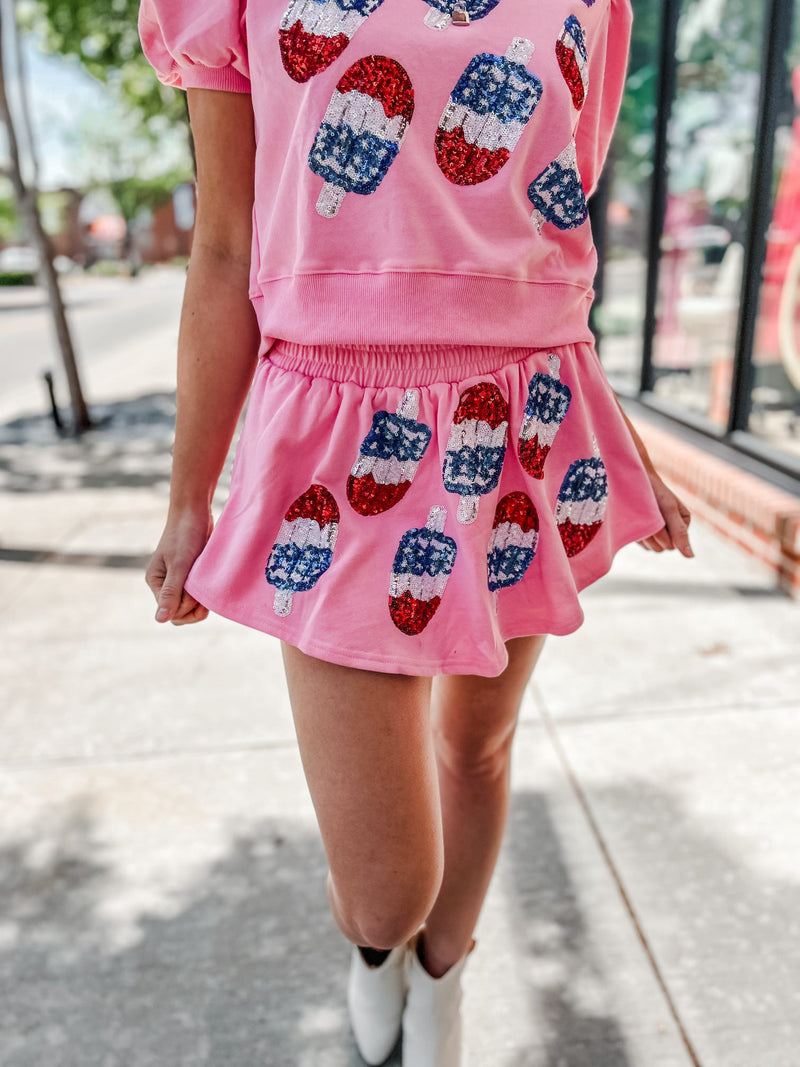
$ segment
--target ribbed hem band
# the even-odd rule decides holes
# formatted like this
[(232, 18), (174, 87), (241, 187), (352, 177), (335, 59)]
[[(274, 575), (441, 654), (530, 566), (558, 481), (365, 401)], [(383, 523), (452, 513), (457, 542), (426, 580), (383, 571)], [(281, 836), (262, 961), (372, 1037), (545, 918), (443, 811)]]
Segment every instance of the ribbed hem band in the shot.
[(480, 346), (541, 348), (594, 340), (587, 322), (594, 291), (566, 282), (537, 283), (479, 275), (397, 271), (372, 274), (319, 273), (261, 282), (259, 290), (251, 293), (264, 337), (284, 339), (314, 345), (347, 344), (440, 344)]

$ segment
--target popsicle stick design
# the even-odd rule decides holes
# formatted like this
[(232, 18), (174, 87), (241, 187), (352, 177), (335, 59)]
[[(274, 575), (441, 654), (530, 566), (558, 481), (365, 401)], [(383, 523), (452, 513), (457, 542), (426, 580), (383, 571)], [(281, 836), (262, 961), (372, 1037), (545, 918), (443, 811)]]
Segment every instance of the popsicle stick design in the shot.
[(396, 413), (381, 410), (374, 415), (371, 429), (363, 441), (347, 483), (347, 497), (354, 510), (363, 516), (376, 515), (388, 510), (401, 500), (410, 487), (420, 462), (430, 442), (432, 429), (423, 423), (415, 421), (419, 408), (420, 393), (417, 389), (409, 389), (405, 393)]
[(529, 383), (527, 400), (518, 443), (518, 454), (523, 468), (535, 478), (543, 478), (544, 464), (557, 432), (567, 413), (571, 400), (571, 389), (559, 379), (560, 361), (558, 356), (552, 353), (548, 357), (549, 373), (535, 372)]
[(508, 405), (497, 386), (488, 382), (481, 382), (463, 392), (454, 415), (443, 465), (443, 479), (446, 490), (460, 496), (457, 514), (458, 522), (469, 525), (476, 520), (480, 497), (497, 487), (506, 451), (508, 423)]
[(584, 191), (578, 168), (574, 139), (530, 184), (526, 194), (535, 207), (531, 217), (539, 233), (545, 222), (550, 222), (561, 230), (573, 229), (585, 222), (588, 214)]
[(578, 110), (582, 109), (588, 87), (588, 58), (583, 29), (575, 16), (570, 14), (567, 18), (555, 45), (556, 57), (563, 76), (570, 90), (574, 107)]
[(283, 65), (287, 74), (297, 82), (305, 82), (327, 68), (344, 52), (356, 31), (383, 2), (383, 0), (290, 0), (277, 31)]
[(392, 58), (370, 54), (349, 67), (337, 84), (309, 154), (309, 168), (325, 180), (316, 205), (317, 213), (329, 219), (336, 216), (346, 193), (351, 192), (366, 195), (375, 192), (398, 153), (414, 110), (414, 93), (412, 84), (404, 68)]
[(608, 493), (607, 474), (595, 442), (595, 455), (590, 458), (576, 460), (572, 462), (563, 480), (557, 499), (555, 516), (560, 536), (568, 557), (574, 556), (583, 550), (596, 535), (602, 525), (607, 507)]
[(266, 581), (275, 587), (274, 610), (277, 616), (288, 616), (291, 611), (293, 594), (312, 589), (331, 564), (338, 531), (339, 511), (332, 494), (322, 485), (312, 484), (309, 489), (294, 501), (288, 509), (282, 522), (266, 568)]
[(408, 529), (401, 539), (393, 563), (389, 596), (389, 612), (394, 625), (405, 634), (414, 637), (423, 631), (439, 607), (449, 576), (452, 572), (457, 553), (456, 541), (443, 533), (448, 509), (435, 505), (430, 511), (425, 527)]
[(488, 550), (488, 585), (491, 592), (514, 585), (521, 581), (535, 556), (539, 537), (539, 520), (534, 504), (524, 492), (512, 492), (501, 498), (496, 508)]
[(435, 149), (438, 165), (447, 179), (458, 185), (474, 185), (493, 177), (506, 163), (517, 144), (541, 97), (543, 83), (525, 67), (533, 54), (534, 44), (526, 38), (515, 37), (503, 57), (484, 52), (473, 57), (459, 78), (444, 109), (435, 138)]
[(452, 23), (456, 25), (465, 25), (485, 17), (497, 6), (500, 0), (424, 0), (430, 7), (423, 21), (430, 28), (437, 30), (444, 30)]

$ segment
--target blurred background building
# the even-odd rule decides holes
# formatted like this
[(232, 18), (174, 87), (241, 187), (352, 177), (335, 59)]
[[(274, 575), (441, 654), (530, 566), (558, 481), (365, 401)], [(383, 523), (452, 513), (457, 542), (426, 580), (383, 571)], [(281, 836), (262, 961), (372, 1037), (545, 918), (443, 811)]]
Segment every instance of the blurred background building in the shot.
[(627, 90), (605, 183), (592, 209), (601, 254), (595, 324), (601, 335), (601, 358), (614, 387), (669, 419), (788, 475), (800, 476), (800, 16), (799, 0), (635, 0), (635, 27)]

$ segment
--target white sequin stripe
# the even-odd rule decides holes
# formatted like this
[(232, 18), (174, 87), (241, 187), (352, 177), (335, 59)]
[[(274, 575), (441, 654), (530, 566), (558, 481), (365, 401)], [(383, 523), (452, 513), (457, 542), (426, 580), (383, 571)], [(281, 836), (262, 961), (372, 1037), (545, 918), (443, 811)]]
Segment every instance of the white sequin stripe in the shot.
[(452, 425), (447, 447), (447, 451), (457, 451), (464, 447), (503, 447), (506, 442), (508, 425), (507, 421), (503, 421), (493, 430), (486, 421), (475, 419), (469, 419)]
[(502, 148), (512, 151), (517, 144), (525, 128), (525, 124), (517, 121), (503, 123), (493, 114), (480, 115), (464, 105), (455, 103), (451, 101), (444, 110), (439, 126), (444, 132), (450, 132), (458, 126), (462, 127), (464, 138), (467, 143), (492, 151)]
[(552, 446), (556, 434), (560, 426), (560, 422), (554, 421), (545, 423), (534, 417), (524, 419), (520, 433), (521, 440), (527, 442), (537, 435), (539, 444), (543, 446)]
[(607, 504), (607, 500), (596, 501), (591, 499), (582, 501), (564, 501), (560, 500), (556, 502), (555, 516), (556, 522), (561, 523), (569, 519), (573, 524), (590, 524), (602, 520), (605, 514)]
[(408, 591), (416, 600), (428, 602), (435, 597), (442, 597), (449, 575), (444, 573), (433, 576), (427, 574), (421, 575), (404, 574), (400, 575), (392, 574), (390, 586), (390, 596), (399, 597)]
[(355, 90), (344, 94), (336, 90), (326, 111), (323, 121), (336, 127), (345, 122), (355, 133), (368, 132), (382, 139), (400, 144), (408, 123), (401, 114), (388, 119), (380, 102), (366, 94)]
[(517, 523), (507, 521), (499, 524), (492, 532), (489, 543), (489, 552), (495, 549), (503, 549), (510, 546), (531, 548), (535, 551), (538, 540), (538, 530), (532, 528), (525, 533)]
[(299, 21), (307, 33), (332, 38), (344, 32), (350, 39), (367, 18), (357, 11), (344, 11), (332, 0), (320, 4), (314, 0), (292, 0), (281, 22), (281, 29), (288, 30)]
[(568, 49), (572, 51), (581, 76), (581, 80), (584, 88), (584, 93), (588, 88), (588, 59), (583, 57), (575, 37), (565, 27), (559, 38), (562, 44)]
[(311, 545), (315, 547), (333, 549), (336, 541), (338, 530), (338, 522), (329, 522), (321, 528), (316, 520), (304, 517), (300, 517), (292, 521), (282, 520), (276, 543), (284, 545), (292, 543), (300, 547)]
[(412, 481), (418, 465), (418, 461), (410, 460), (400, 462), (395, 457), (381, 458), (359, 456), (354, 465), (351, 472), (352, 476), (358, 478), (371, 473), (375, 483), (383, 485), (389, 484), (396, 485), (402, 482), (408, 482)]

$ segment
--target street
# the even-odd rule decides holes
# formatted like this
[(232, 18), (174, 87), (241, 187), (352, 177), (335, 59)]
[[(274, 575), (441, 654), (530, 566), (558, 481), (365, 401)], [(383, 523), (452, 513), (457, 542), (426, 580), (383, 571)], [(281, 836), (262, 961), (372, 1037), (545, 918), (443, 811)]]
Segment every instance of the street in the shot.
[[(106, 361), (119, 361), (121, 350), (133, 339), (135, 346), (146, 344), (148, 333), (159, 337), (167, 328), (177, 337), (177, 324), (186, 272), (181, 267), (145, 269), (136, 279), (70, 276), (62, 279), (62, 291), (87, 397), (91, 402), (94, 371)], [(40, 377), (48, 369), (54, 371), (59, 405), (67, 405), (69, 399), (43, 290), (27, 287), (0, 288), (0, 414), (7, 417), (33, 405), (44, 405), (46, 393)]]

